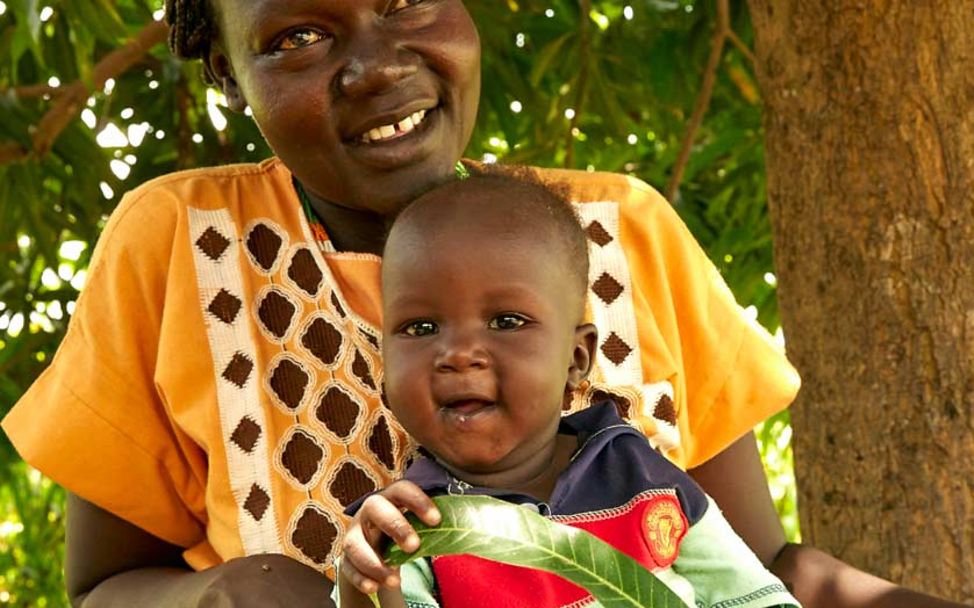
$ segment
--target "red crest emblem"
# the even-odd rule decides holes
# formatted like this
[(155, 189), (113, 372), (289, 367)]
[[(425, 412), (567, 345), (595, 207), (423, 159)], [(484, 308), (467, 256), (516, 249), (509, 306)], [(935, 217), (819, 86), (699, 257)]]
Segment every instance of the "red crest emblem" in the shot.
[(680, 543), (688, 528), (687, 520), (676, 497), (671, 495), (664, 495), (655, 498), (647, 503), (642, 519), (642, 529), (644, 539), (655, 562), (662, 568), (670, 566), (678, 555)]

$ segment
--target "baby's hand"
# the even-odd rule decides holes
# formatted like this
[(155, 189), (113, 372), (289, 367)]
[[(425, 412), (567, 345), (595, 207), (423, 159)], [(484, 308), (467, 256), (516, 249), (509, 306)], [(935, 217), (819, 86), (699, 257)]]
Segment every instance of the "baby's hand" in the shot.
[(414, 513), (427, 525), (434, 526), (440, 523), (441, 515), (430, 498), (414, 483), (402, 480), (392, 484), (380, 492), (366, 499), (348, 528), (343, 543), (343, 557), (339, 575), (362, 593), (369, 594), (376, 592), (380, 585), (392, 589), (397, 589), (400, 583), (398, 569), (386, 566), (379, 555), (384, 539), (388, 538), (395, 542), (404, 552), (411, 553), (419, 548), (420, 538), (404, 516), (405, 510)]

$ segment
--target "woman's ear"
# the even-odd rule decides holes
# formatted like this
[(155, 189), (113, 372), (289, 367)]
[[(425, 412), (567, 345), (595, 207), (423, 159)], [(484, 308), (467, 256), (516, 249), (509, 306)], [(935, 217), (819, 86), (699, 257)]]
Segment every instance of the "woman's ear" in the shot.
[(566, 394), (574, 391), (586, 380), (592, 369), (596, 353), (598, 334), (597, 328), (591, 322), (579, 326), (575, 329), (574, 346), (566, 384)]
[(232, 65), (228, 56), (218, 45), (214, 44), (203, 59), (206, 79), (220, 88), (227, 101), (228, 106), (233, 112), (241, 113), (245, 110), (248, 104), (234, 76)]

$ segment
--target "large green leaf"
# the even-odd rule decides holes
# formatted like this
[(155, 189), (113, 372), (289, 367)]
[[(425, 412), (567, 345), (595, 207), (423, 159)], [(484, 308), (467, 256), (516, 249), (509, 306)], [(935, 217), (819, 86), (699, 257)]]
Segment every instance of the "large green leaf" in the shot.
[(632, 558), (585, 531), (554, 522), (524, 508), (489, 497), (479, 496), (445, 496), (433, 498), (442, 516), (441, 524), (435, 527), (426, 526), (413, 517), (411, 521), (421, 540), (420, 550), (408, 555), (395, 545), (387, 552), (388, 563), (399, 565), (417, 558), (444, 555), (468, 554), (512, 565), (534, 568), (555, 574), (585, 588), (605, 607), (662, 608), (686, 606), (669, 588)]

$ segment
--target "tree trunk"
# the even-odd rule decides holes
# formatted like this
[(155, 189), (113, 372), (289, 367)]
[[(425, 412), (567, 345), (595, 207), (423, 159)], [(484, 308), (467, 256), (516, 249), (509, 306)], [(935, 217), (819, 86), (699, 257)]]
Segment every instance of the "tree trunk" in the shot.
[(768, 191), (774, 233), (780, 308), (790, 356), (803, 375), (804, 389), (792, 410), (802, 532), (804, 540), (869, 571), (914, 588), (958, 600), (974, 601), (974, 34), (972, 2), (945, 0), (749, 0), (756, 35), (757, 71), (766, 105)]

